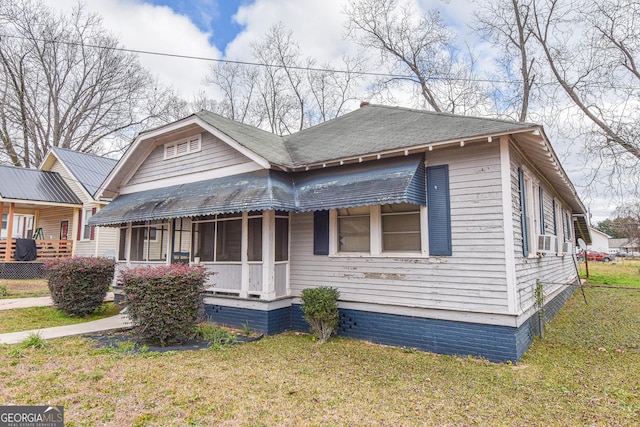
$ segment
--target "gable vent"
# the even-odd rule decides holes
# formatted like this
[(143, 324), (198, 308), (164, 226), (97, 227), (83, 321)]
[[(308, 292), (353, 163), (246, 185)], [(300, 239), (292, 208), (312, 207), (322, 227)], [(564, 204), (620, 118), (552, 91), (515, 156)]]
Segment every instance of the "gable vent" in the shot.
[(165, 144), (164, 147), (164, 160), (170, 159), (176, 157), (182, 156), (201, 151), (201, 135), (199, 134), (194, 136), (177, 141)]

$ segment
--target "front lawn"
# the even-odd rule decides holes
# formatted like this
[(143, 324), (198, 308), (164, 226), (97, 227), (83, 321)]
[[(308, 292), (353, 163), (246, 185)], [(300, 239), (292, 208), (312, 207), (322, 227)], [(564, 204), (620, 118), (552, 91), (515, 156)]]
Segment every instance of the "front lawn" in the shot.
[[(533, 425), (581, 426), (586, 425), (634, 425), (640, 417), (640, 328), (638, 324), (640, 292), (612, 289), (585, 289), (588, 305), (578, 291), (547, 328), (544, 340), (536, 340), (521, 362), (511, 365), (370, 344), (356, 340), (334, 338), (321, 347), (307, 334), (288, 333), (218, 350), (131, 354), (123, 349), (99, 349), (83, 338), (51, 340), (44, 349), (28, 349), (17, 353), (11, 345), (0, 349), (0, 403), (5, 404), (57, 404), (65, 406), (65, 422), (71, 426), (156, 426), (213, 425), (244, 426), (273, 425), (297, 426), (318, 425), (471, 425), (494, 426)], [(607, 322), (591, 313), (608, 313)]]
[(5, 333), (69, 325), (100, 319), (118, 314), (121, 308), (112, 303), (106, 303), (93, 314), (87, 317), (70, 317), (52, 307), (35, 307), (5, 310), (0, 310), (0, 333)]
[(6, 290), (6, 292), (0, 292), (0, 298), (13, 298), (34, 297), (49, 296), (50, 294), (47, 284), (47, 279), (32, 279), (18, 280), (0, 279), (0, 290)]
[[(640, 259), (629, 259), (619, 258), (614, 262), (608, 262), (610, 263), (591, 261), (589, 263), (589, 277), (587, 282), (589, 284), (615, 286), (634, 287), (640, 288)], [(580, 264), (580, 277), (586, 277), (586, 267), (584, 261)]]

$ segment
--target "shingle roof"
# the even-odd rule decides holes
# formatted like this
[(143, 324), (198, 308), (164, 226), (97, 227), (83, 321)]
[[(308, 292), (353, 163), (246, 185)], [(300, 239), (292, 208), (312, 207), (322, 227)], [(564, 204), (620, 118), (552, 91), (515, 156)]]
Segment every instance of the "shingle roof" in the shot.
[(284, 144), (283, 138), (270, 132), (217, 115), (208, 111), (203, 110), (195, 114), (198, 117), (227, 135), (243, 146), (267, 160), (272, 164), (288, 166), (292, 164), (291, 158)]
[(342, 116), (287, 136), (281, 137), (255, 127), (237, 122), (207, 111), (201, 111), (195, 115), (232, 138), (237, 142), (275, 165), (287, 167), (293, 167), (405, 148), (438, 142), (511, 132), (536, 126), (534, 124), (440, 113), (397, 107), (369, 104)]
[(317, 163), (392, 150), (409, 148), (426, 144), (461, 139), (467, 139), (531, 128), (534, 124), (457, 115), (404, 108), (369, 104), (337, 118), (284, 137), (285, 145), (291, 157), (293, 166)]
[(117, 160), (71, 150), (55, 147), (51, 149), (58, 159), (66, 166), (76, 179), (85, 189), (92, 197), (100, 187), (100, 186), (117, 163)]
[(0, 196), (4, 199), (9, 199), (29, 201), (36, 201), (71, 204), (83, 204), (67, 185), (59, 174), (35, 169), (31, 169), (0, 165)]

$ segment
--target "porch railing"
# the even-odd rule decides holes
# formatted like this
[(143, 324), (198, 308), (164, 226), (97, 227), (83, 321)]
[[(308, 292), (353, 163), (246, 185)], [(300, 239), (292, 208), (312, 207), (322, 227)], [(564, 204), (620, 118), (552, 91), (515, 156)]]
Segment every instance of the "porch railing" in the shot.
[[(73, 241), (71, 240), (36, 240), (37, 254), (36, 261), (46, 259), (72, 257)], [(16, 244), (15, 238), (9, 242), (6, 240), (0, 240), (0, 262), (5, 261), (7, 250), (10, 251), (10, 256), (9, 261), (17, 261), (14, 259)]]

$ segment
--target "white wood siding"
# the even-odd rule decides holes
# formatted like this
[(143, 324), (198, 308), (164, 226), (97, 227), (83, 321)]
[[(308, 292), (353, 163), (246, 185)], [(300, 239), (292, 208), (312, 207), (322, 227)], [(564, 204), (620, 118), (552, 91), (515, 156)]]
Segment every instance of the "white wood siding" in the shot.
[(449, 257), (412, 258), (408, 257), (334, 257), (313, 255), (313, 213), (297, 214), (292, 216), (290, 282), (292, 293), (296, 296), (307, 287), (330, 286), (339, 288), (343, 301), (388, 304), (402, 306), (504, 314), (508, 313), (503, 223), (499, 143), (480, 143), (457, 148), (437, 150), (426, 154), (427, 166), (449, 164), (450, 195), (453, 255)]
[(177, 176), (249, 163), (253, 163), (251, 160), (215, 137), (211, 134), (204, 132), (202, 136), (202, 151), (191, 154), (164, 160), (164, 144), (158, 145), (145, 160), (128, 182), (127, 185), (134, 185)]
[(56, 159), (52, 166), (49, 170), (52, 172), (55, 172), (59, 174), (74, 193), (83, 203), (83, 204), (92, 202), (94, 200), (87, 196), (86, 192), (80, 183), (72, 176), (68, 173), (64, 167), (61, 162)]
[[(527, 194), (527, 197), (539, 198), (538, 185), (542, 185), (544, 192), (545, 232), (553, 235), (553, 198), (556, 197), (557, 202), (563, 209), (571, 211), (569, 207), (561, 202), (551, 188), (546, 185), (539, 174), (523, 161), (518, 154), (512, 151), (511, 176), (512, 214), (514, 233), (514, 242), (517, 289), (517, 298), (519, 313), (524, 313), (535, 305), (535, 289), (538, 281), (542, 282), (545, 295), (549, 295), (555, 292), (564, 284), (575, 281), (578, 277), (576, 261), (573, 253), (560, 256), (554, 254), (536, 255), (535, 248), (530, 248), (530, 257), (524, 257), (522, 247), (522, 230), (520, 216), (520, 203), (518, 173), (518, 168), (523, 167), (528, 175), (536, 182), (534, 194)], [(558, 217), (558, 234), (562, 243), (562, 225), (563, 218)], [(536, 241), (540, 230), (528, 230)], [(539, 211), (531, 213), (539, 217)]]

